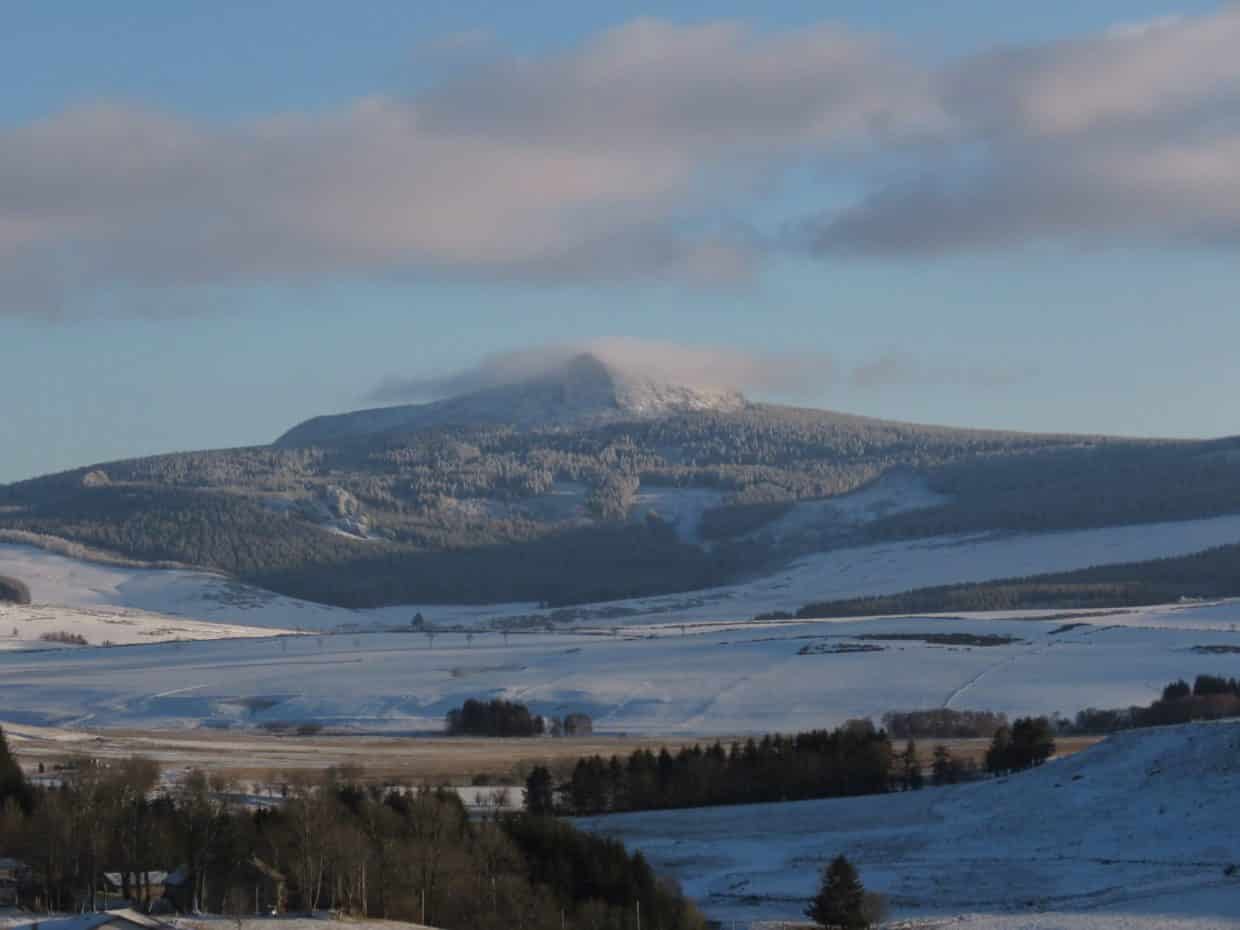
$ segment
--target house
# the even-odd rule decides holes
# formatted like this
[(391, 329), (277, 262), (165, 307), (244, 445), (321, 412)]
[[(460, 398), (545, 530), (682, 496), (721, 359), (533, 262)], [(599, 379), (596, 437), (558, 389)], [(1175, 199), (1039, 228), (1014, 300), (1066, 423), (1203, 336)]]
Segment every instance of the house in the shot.
[(29, 879), (30, 869), (26, 864), (16, 859), (4, 857), (0, 857), (0, 907), (17, 907), (20, 886)]
[(129, 909), (119, 909), (114, 911), (85, 913), (71, 917), (37, 921), (16, 927), (11, 930), (175, 930), (171, 925)]
[(125, 904), (149, 904), (163, 897), (165, 880), (168, 873), (160, 870), (149, 870), (125, 873), (119, 872), (104, 872), (101, 877), (99, 895), (104, 909)]
[(164, 898), (176, 912), (189, 913), (196, 909), (208, 912), (248, 912), (252, 909), (255, 914), (283, 914), (287, 908), (287, 880), (285, 876), (258, 857), (253, 856), (236, 864), (226, 877), (214, 877), (208, 886), (208, 900), (195, 902), (193, 877), (188, 868), (183, 867), (167, 875), (163, 880)]

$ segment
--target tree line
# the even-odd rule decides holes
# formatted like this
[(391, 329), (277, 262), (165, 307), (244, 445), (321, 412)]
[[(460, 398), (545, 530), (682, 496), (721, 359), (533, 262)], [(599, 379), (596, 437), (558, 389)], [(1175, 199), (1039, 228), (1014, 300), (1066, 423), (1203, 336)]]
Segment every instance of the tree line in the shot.
[(286, 798), (278, 805), (253, 809), (234, 800), (235, 785), (195, 770), (171, 788), (159, 789), (157, 766), (136, 758), (111, 765), (83, 760), (65, 772), (59, 788), (32, 787), (23, 780), (0, 733), (0, 853), (24, 861), (32, 871), (21, 889), (23, 903), (38, 910), (94, 909), (101, 872), (122, 873), (125, 895), (140, 904), (147, 894), (140, 877), (146, 869), (180, 866), (197, 909), (235, 915), (251, 913), (255, 905), (254, 864), (285, 883), (288, 908), (299, 911), (331, 909), (358, 916), (422, 922), (452, 930), (561, 930), (566, 927), (629, 930), (639, 907), (644, 927), (666, 930), (703, 930), (702, 917), (675, 887), (659, 881), (639, 853), (630, 855), (619, 842), (582, 833), (568, 824), (522, 814), (471, 822), (456, 792), (441, 790), (398, 791), (362, 786), (359, 773), (331, 768), (317, 777), (290, 777)]
[(683, 747), (679, 751), (638, 749), (626, 757), (614, 756), (607, 759), (597, 755), (579, 759), (566, 780), (556, 785), (549, 770), (537, 766), (527, 779), (527, 805), (531, 811), (580, 815), (612, 812), (781, 801), (881, 793), (892, 789), (897, 783), (893, 751), (888, 735), (867, 721), (856, 721), (833, 730), (810, 731), (788, 736), (775, 734), (734, 743), (726, 748), (720, 743)]
[(1125, 564), (1098, 566), (1074, 571), (1008, 579), (921, 588), (899, 594), (810, 603), (796, 611), (797, 618), (825, 618), (918, 613), (939, 613), (1029, 609), (1063, 610), (1139, 606), (1169, 603), (1185, 597), (1240, 597), (1240, 544), (1229, 544), (1188, 555)]

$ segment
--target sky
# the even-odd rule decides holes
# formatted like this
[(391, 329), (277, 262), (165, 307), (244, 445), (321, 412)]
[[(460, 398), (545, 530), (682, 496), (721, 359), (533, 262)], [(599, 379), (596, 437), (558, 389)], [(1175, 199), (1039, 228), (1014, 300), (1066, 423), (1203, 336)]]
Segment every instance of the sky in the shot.
[(0, 482), (145, 453), (266, 443), (308, 416), (404, 399), (391, 385), (455, 384), (490, 363), (552, 348), (609, 345), (691, 380), (712, 372), (753, 397), (904, 420), (1021, 429), (1169, 436), (1240, 434), (1240, 367), (1232, 363), (1240, 337), (1240, 5), (1139, 0), (1035, 3), (736, 2), (452, 4), (285, 2), (9, 2), (0, 42), (0, 397)]

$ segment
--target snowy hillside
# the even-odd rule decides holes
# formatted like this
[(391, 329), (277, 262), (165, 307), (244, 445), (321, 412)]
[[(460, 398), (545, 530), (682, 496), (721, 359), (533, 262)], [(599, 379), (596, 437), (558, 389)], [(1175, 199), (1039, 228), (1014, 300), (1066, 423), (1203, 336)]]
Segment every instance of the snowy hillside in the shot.
[(798, 917), (824, 863), (841, 851), (854, 861), (867, 885), (887, 895), (898, 918), (935, 918), (901, 926), (1050, 930), (1054, 928), (1214, 928), (1240, 925), (1240, 874), (1224, 871), (1240, 862), (1240, 724), (1211, 724), (1126, 732), (1083, 752), (1026, 773), (992, 781), (903, 794), (782, 804), (618, 815), (587, 820), (584, 824), (641, 849), (656, 868), (674, 875), (711, 916), (727, 919)]
[[(617, 624), (748, 619), (759, 613), (794, 610), (811, 601), (895, 593), (922, 586), (993, 579), (1186, 554), (1240, 540), (1240, 516), (1051, 533), (943, 537), (839, 549), (806, 557), (779, 571), (745, 583), (680, 594), (592, 604), (555, 611), (539, 610), (534, 603), (447, 606), (422, 604), (354, 611), (277, 595), (207, 572), (136, 569), (85, 562), (26, 546), (0, 544), (0, 573), (24, 580), (36, 603), (83, 607), (129, 608), (236, 625), (310, 631), (405, 628), (416, 611), (439, 627), (463, 624), (478, 628), (517, 626), (542, 629), (550, 620), (558, 626), (586, 624), (608, 628)], [(693, 502), (683, 501), (686, 525), (693, 521)]]
[[(689, 736), (809, 729), (893, 710), (945, 706), (1023, 713), (1072, 713), (1086, 706), (1111, 707), (1149, 702), (1168, 681), (1201, 673), (1236, 675), (1240, 636), (1240, 602), (1226, 602), (1079, 615), (994, 615), (811, 622), (638, 625), (603, 631), (544, 633), (387, 633), (215, 641), (32, 653), (0, 653), (0, 680), (6, 685), (4, 716), (18, 722), (57, 725), (75, 721), (97, 726), (257, 725), (264, 722), (311, 720), (334, 726), (390, 731), (439, 729), (445, 713), (469, 697), (501, 696), (525, 702), (539, 714), (590, 713), (597, 732)], [(981, 645), (947, 645), (934, 639), (944, 633), (986, 638)], [(838, 647), (859, 644), (871, 649), (844, 653)]]
[(69, 607), (57, 605), (19, 605), (0, 603), (0, 651), (82, 648), (76, 645), (57, 642), (54, 638), (64, 634), (82, 638), (90, 645), (126, 645), (172, 641), (228, 639), (264, 636), (292, 631), (232, 624), (211, 620), (201, 620), (128, 608), (92, 607)]

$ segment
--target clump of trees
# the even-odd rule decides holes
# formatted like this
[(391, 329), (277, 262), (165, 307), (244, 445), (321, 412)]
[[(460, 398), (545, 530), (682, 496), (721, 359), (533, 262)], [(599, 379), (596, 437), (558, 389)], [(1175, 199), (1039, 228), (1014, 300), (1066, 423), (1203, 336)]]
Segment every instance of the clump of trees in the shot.
[(1022, 770), (1044, 763), (1055, 751), (1054, 731), (1049, 719), (1045, 717), (1017, 718), (1010, 728), (1005, 726), (996, 731), (986, 755), (986, 767), (989, 772), (996, 774)]
[(497, 699), (486, 702), (468, 698), (461, 707), (450, 711), (446, 716), (446, 729), (449, 734), (495, 737), (525, 737), (542, 735), (545, 727), (543, 718), (530, 712), (524, 704)]
[(581, 814), (794, 800), (879, 793), (894, 789), (900, 780), (889, 738), (867, 721), (857, 721), (831, 731), (811, 731), (789, 736), (776, 734), (734, 743), (726, 749), (721, 743), (684, 747), (674, 754), (664, 748), (657, 753), (642, 748), (627, 756), (580, 758), (565, 783), (550, 787), (542, 774), (537, 785), (528, 784), (527, 803), (530, 810), (553, 808), (570, 814)]
[(640, 854), (630, 855), (619, 843), (581, 833), (568, 824), (521, 814), (471, 821), (456, 792), (442, 790), (396, 791), (362, 784), (360, 772), (331, 769), (316, 776), (289, 776), (287, 797), (280, 806), (256, 810), (235, 801), (235, 785), (194, 771), (174, 787), (159, 790), (157, 767), (140, 758), (106, 766), (86, 759), (67, 769), (59, 788), (37, 788), (15, 780), (0, 741), (0, 851), (29, 865), (32, 877), (21, 889), (22, 903), (36, 910), (95, 908), (94, 894), (101, 871), (120, 871), (124, 877), (123, 894), (140, 904), (145, 894), (137, 875), (156, 865), (183, 870), (194, 906), (210, 913), (251, 914), (255, 905), (254, 862), (282, 877), (289, 910), (333, 910), (356, 916), (422, 922), (449, 930), (560, 930), (564, 926), (628, 930), (638, 909), (646, 926), (673, 930), (704, 930), (701, 914), (674, 888), (658, 881)]
[(880, 895), (866, 891), (855, 867), (843, 854), (835, 857), (823, 870), (818, 891), (804, 911), (805, 915), (815, 922), (818, 926), (835, 930), (865, 930), (885, 918), (885, 902)]
[(7, 602), (25, 605), (31, 604), (31, 595), (28, 586), (21, 580), (8, 576), (0, 575), (0, 602)]
[(1223, 719), (1240, 716), (1240, 679), (1204, 674), (1196, 677), (1192, 685), (1182, 679), (1165, 685), (1160, 697), (1146, 706), (1110, 709), (1085, 708), (1077, 713), (1071, 725), (1063, 728), (1074, 733), (1107, 733), (1130, 728), (1185, 723), (1197, 720)]

